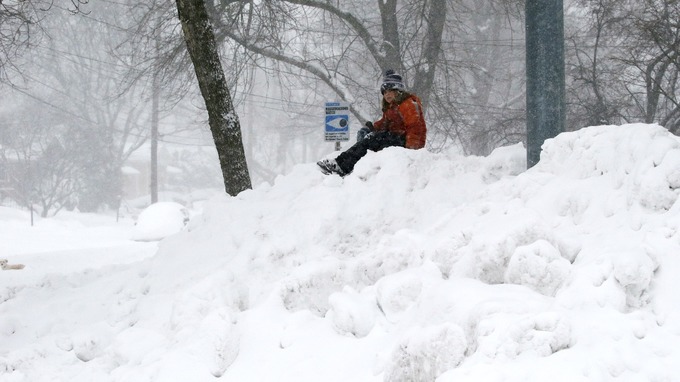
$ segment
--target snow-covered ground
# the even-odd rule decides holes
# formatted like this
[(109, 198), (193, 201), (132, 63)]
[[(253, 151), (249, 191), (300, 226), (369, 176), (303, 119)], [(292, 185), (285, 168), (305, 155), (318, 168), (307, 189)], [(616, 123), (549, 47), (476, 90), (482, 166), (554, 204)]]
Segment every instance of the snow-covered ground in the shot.
[(547, 141), (540, 164), (525, 171), (525, 149), (519, 145), (502, 148), (485, 158), (391, 148), (367, 155), (348, 177), (324, 176), (311, 164), (300, 165), (271, 185), (209, 201), (183, 231), (159, 242), (131, 241), (135, 231), (131, 221), (116, 222), (107, 216), (65, 214), (30, 226), (26, 212), (0, 208), (0, 257), (27, 266), (22, 270), (0, 271), (0, 381), (439, 381), (677, 381), (680, 377), (680, 207), (680, 140), (656, 125), (591, 127)]

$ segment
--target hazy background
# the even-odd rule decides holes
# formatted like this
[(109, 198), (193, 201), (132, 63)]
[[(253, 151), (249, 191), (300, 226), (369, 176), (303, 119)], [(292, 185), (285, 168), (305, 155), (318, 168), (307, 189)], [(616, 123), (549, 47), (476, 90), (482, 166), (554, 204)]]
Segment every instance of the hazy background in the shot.
[[(150, 203), (149, 187), (152, 142), (158, 142), (158, 198), (187, 204), (225, 190), (205, 111), (185, 49), (174, 1), (56, 1), (4, 1), (0, 8), (0, 204), (24, 208), (32, 206), (45, 217), (64, 209), (86, 211), (109, 209), (134, 210)], [(380, 63), (373, 59), (363, 36), (331, 10), (346, 12), (360, 21), (374, 42), (381, 42), (385, 25), (374, 0), (326, 2), (328, 10), (297, 5), (297, 1), (208, 1), (225, 69), (239, 116), (253, 185), (269, 182), (298, 164), (314, 161), (333, 150), (335, 144), (323, 142), (323, 102), (344, 99), (352, 103), (351, 133), (361, 126), (359, 120), (379, 118)], [(497, 147), (525, 141), (524, 46), (523, 2), (502, 0), (441, 0), (437, 1), (393, 1), (398, 31), (386, 37), (400, 55), (396, 66), (411, 87), (420, 74), (432, 69), (432, 83), (420, 89), (426, 99), (429, 151), (453, 150), (466, 155), (485, 155)], [(619, 1), (599, 0), (565, 1), (565, 18), (568, 130), (594, 125), (634, 122), (658, 123), (675, 133), (680, 125), (677, 95), (680, 3), (668, 0)], [(433, 70), (426, 60), (430, 56), (424, 30), (442, 16), (442, 40)], [(150, 135), (155, 113), (160, 134), (156, 140)], [(445, 7), (439, 12), (429, 12), (435, 3)], [(378, 55), (389, 51), (384, 44), (377, 48)]]

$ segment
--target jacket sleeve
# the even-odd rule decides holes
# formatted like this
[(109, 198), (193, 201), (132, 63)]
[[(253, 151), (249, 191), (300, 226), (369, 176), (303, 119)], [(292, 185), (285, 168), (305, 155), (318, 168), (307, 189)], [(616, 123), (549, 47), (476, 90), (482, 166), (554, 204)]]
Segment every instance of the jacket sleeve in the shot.
[(383, 116), (378, 120), (374, 122), (373, 123), (374, 129), (380, 131), (385, 129), (385, 125), (384, 127), (385, 121), (385, 116), (383, 112)]
[(414, 96), (406, 100), (399, 106), (400, 112), (403, 117), (406, 134), (406, 142), (405, 147), (411, 149), (419, 149), (425, 147), (426, 133), (426, 126), (424, 118), (422, 106), (420, 100)]

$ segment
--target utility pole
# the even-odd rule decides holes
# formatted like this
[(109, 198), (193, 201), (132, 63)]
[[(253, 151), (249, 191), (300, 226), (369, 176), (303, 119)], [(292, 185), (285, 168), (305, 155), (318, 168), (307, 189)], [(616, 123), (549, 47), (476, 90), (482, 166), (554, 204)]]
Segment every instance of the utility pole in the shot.
[(160, 91), (158, 81), (158, 75), (154, 73), (152, 83), (152, 102), (151, 125), (151, 140), (150, 177), (150, 188), (151, 204), (158, 202), (158, 153), (159, 123), (159, 105)]
[(525, 6), (526, 22), (526, 81), (527, 135), (527, 167), (530, 168), (539, 162), (542, 143), (547, 139), (553, 138), (564, 131), (566, 110), (565, 101), (564, 28), (564, 21), (563, 0), (526, 0)]
[(160, 53), (159, 43), (160, 39), (159, 34), (159, 29), (158, 25), (154, 31), (156, 61), (157, 65), (152, 76), (152, 99), (151, 122), (151, 139), (150, 143), (151, 147), (150, 160), (150, 203), (152, 204), (158, 202), (159, 181), (158, 176), (158, 149), (159, 127), (159, 110), (160, 88), (160, 80), (158, 64), (158, 57)]

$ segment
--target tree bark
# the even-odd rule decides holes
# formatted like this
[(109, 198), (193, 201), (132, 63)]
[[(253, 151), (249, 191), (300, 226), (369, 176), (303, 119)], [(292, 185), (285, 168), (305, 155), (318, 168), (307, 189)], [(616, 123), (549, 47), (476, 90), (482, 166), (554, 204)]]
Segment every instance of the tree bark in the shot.
[(432, 92), (434, 79), (442, 44), (442, 39), (447, 10), (446, 0), (432, 0), (429, 4), (429, 9), (426, 39), (423, 43), (423, 57), (418, 65), (413, 83), (413, 91), (420, 96), (424, 108), (426, 109), (429, 104), (430, 96)]
[(235, 112), (219, 57), (215, 37), (206, 9), (204, 0), (176, 0), (178, 13), (189, 54), (193, 63), (199, 86), (202, 95), (208, 112), (209, 124), (216, 146), (223, 175), (226, 192), (230, 195), (234, 196), (246, 189), (252, 188), (243, 145), (239, 118)]
[(377, 61), (383, 72), (387, 69), (392, 69), (399, 73), (403, 73), (403, 65), (401, 53), (399, 29), (397, 21), (397, 0), (388, 0), (384, 1), (378, 1), (380, 11), (383, 35), (382, 49), (384, 53), (383, 62)]

